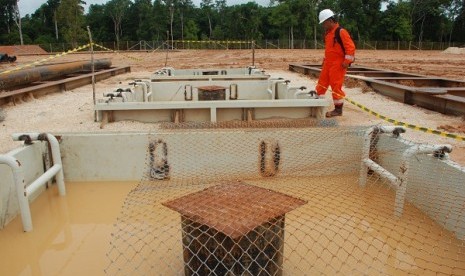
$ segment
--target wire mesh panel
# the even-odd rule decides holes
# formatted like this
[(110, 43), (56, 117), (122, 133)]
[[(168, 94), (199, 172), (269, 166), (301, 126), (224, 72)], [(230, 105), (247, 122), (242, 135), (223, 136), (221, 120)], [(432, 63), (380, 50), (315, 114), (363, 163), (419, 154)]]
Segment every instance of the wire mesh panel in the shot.
[(242, 123), (200, 123), (165, 127), (148, 137), (145, 174), (138, 186), (128, 194), (114, 228), (105, 272), (111, 275), (126, 274), (177, 275), (243, 275), (384, 274), (427, 274), (440, 273), (460, 275), (465, 274), (465, 169), (447, 161), (446, 147), (428, 147), (403, 140), (396, 132), (388, 133), (377, 127), (309, 127), (304, 124), (290, 122), (273, 125), (268, 122), (247, 127)]

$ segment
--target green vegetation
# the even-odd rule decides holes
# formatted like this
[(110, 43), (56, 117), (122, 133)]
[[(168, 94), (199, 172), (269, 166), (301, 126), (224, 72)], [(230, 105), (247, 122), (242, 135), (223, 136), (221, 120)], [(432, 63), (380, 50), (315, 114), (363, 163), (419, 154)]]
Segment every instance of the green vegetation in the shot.
[(341, 25), (348, 29), (356, 41), (398, 41), (458, 43), (465, 42), (465, 0), (403, 0), (393, 1), (371, 0), (272, 0), (269, 7), (260, 6), (254, 2), (238, 5), (226, 6), (226, 0), (202, 0), (199, 7), (194, 6), (192, 0), (112, 0), (100, 5), (91, 5), (86, 15), (82, 6), (86, 3), (81, 0), (49, 0), (31, 15), (18, 17), (17, 0), (0, 0), (0, 44), (30, 44), (66, 43), (74, 46), (87, 41), (85, 27), (89, 24), (95, 41), (114, 42), (118, 45), (123, 41), (203, 40), (285, 40), (294, 45), (294, 40), (303, 41), (307, 46), (321, 41), (321, 31), (317, 19), (318, 12), (324, 8), (330, 8), (339, 14)]

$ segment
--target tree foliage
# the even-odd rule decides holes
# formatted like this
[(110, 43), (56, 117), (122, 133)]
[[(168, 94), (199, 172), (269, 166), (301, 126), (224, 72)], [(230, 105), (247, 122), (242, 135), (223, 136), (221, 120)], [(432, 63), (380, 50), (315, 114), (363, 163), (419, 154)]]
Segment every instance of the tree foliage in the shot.
[(85, 29), (85, 25), (84, 8), (85, 2), (81, 0), (61, 0), (60, 4), (57, 11), (57, 17), (58, 23), (61, 27), (61, 32), (63, 35), (65, 41), (71, 43), (75, 46), (81, 41), (85, 40), (86, 36)]
[[(272, 0), (268, 7), (261, 6), (252, 1), (247, 3), (228, 6), (226, 0), (201, 0), (199, 7), (195, 6), (191, 0), (110, 0), (103, 4), (90, 5), (89, 10), (84, 15), (84, 0), (48, 0), (33, 13), (22, 17), (22, 30), (24, 43), (45, 43), (66, 42), (77, 44), (86, 41), (85, 25), (90, 25), (95, 40), (101, 41), (140, 40), (164, 40), (172, 38), (176, 40), (216, 39), (227, 40), (252, 40), (273, 39), (288, 40), (290, 45), (294, 45), (294, 39), (317, 43), (321, 39), (322, 29), (318, 21), (318, 12), (325, 8), (330, 8), (335, 11), (342, 26), (349, 30), (354, 40), (425, 41), (465, 42), (465, 0)], [(0, 0), (0, 44), (20, 44), (20, 30), (15, 22), (15, 8), (16, 0)]]

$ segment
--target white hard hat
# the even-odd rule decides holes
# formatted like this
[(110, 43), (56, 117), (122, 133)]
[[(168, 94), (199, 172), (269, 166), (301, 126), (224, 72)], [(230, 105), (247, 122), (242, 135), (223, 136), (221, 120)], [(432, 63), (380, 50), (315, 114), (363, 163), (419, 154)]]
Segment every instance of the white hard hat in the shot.
[(324, 22), (326, 20), (334, 16), (335, 15), (333, 11), (329, 9), (326, 9), (322, 10), (319, 14), (319, 22), (320, 24)]

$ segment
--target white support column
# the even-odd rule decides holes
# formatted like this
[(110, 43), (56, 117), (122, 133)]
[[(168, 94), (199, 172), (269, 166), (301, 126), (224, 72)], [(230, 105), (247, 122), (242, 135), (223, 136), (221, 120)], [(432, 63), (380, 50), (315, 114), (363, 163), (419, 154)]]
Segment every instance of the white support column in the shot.
[(374, 128), (372, 127), (365, 131), (363, 144), (361, 160), (361, 166), (359, 180), (359, 186), (364, 187), (365, 187), (367, 179), (368, 169), (368, 165), (365, 161), (369, 160), (369, 155), (371, 143), (371, 135), (374, 130)]
[(211, 107), (210, 110), (210, 121), (213, 122), (217, 122), (217, 109), (215, 107)]

